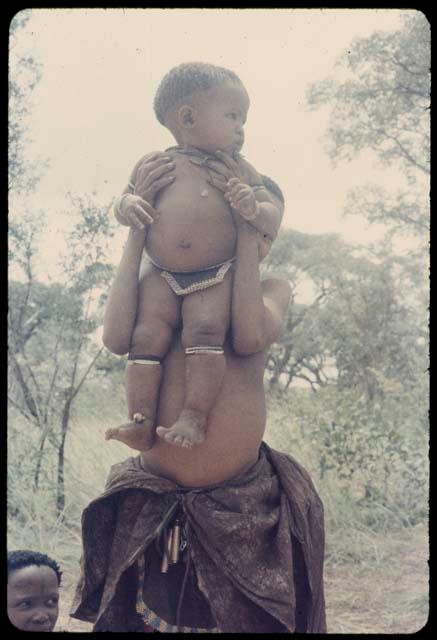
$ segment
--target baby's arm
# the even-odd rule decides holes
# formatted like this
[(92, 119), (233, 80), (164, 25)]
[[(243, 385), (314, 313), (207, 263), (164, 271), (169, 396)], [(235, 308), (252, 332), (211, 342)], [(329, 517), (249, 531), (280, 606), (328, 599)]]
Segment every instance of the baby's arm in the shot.
[(239, 214), (265, 238), (270, 242), (274, 241), (278, 233), (284, 209), (282, 203), (271, 198), (263, 185), (255, 188), (241, 182), (236, 178), (231, 178), (227, 184), (229, 190), (225, 192), (224, 196), (229, 202), (233, 210)]
[(208, 167), (217, 174), (211, 177), (211, 183), (224, 192), (226, 198), (234, 209), (271, 244), (276, 238), (283, 217), (284, 207), (283, 198), (278, 196), (278, 191), (281, 197), (282, 195), (276, 184), (276, 189), (272, 191), (269, 180), (260, 175), (247, 161), (240, 157), (236, 160), (224, 152), (217, 151), (216, 154), (222, 162), (208, 161)]

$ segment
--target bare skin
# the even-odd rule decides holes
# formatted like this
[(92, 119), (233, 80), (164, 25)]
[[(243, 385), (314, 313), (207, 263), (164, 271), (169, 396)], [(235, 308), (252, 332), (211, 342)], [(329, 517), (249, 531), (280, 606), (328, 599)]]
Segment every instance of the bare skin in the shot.
[(43, 565), (30, 565), (16, 570), (8, 575), (7, 594), (7, 609), (9, 620), (17, 629), (29, 632), (51, 632), (54, 628), (59, 614), (59, 587), (56, 573), (51, 567)]
[[(272, 201), (261, 194), (261, 204), (250, 186), (242, 181), (244, 177), (259, 181), (259, 177), (246, 161), (233, 159), (229, 154), (237, 154), (243, 143), (243, 127), (249, 105), (247, 93), (239, 84), (227, 83), (220, 87), (201, 92), (190, 104), (181, 106), (177, 114), (179, 137), (185, 151), (202, 150), (210, 159), (199, 164), (199, 157), (171, 151), (166, 152), (165, 162), (152, 169), (163, 186), (151, 195), (147, 191), (147, 161), (138, 165), (130, 182), (135, 185), (135, 193), (124, 197), (120, 221), (137, 228), (146, 225), (145, 244), (148, 255), (156, 265), (175, 272), (195, 272), (224, 262), (234, 257), (237, 235), (233, 212), (246, 219), (254, 222), (270, 235), (276, 235), (282, 213)], [(230, 270), (221, 283), (185, 296), (178, 296), (160, 276), (160, 271), (151, 265), (139, 288), (139, 306), (130, 348), (131, 355), (144, 354), (163, 360), (168, 352), (175, 329), (183, 323), (182, 347), (223, 347), (230, 322), (232, 279)], [(213, 352), (187, 356), (185, 364), (185, 402), (171, 427), (158, 425), (155, 433), (169, 443), (186, 449), (204, 442), (208, 415), (216, 401), (225, 377), (226, 361), (224, 353)], [(139, 391), (130, 392), (133, 376), (127, 376), (127, 391), (130, 420), (136, 414), (140, 419), (107, 431), (106, 438), (119, 440), (136, 450), (144, 450), (153, 444), (153, 429), (160, 378), (145, 362), (135, 373), (143, 382), (137, 385)], [(224, 169), (230, 179), (223, 183)]]
[[(290, 288), (286, 281), (271, 279), (260, 282), (258, 260), (258, 234), (243, 221), (238, 226), (236, 267), (233, 281), (231, 330), (228, 334), (224, 345), (227, 364), (227, 374), (207, 419), (208, 438), (191, 449), (174, 446), (161, 438), (156, 438), (151, 448), (141, 453), (142, 464), (152, 472), (171, 479), (185, 486), (205, 486), (226, 481), (252, 466), (257, 459), (265, 427), (265, 401), (263, 383), (263, 374), (269, 346), (280, 336), (290, 296)], [(141, 253), (141, 232), (131, 230), (125, 252), (130, 251), (131, 262), (120, 265), (116, 278), (123, 296), (124, 310), (120, 311), (116, 295), (109, 299), (105, 320), (104, 339), (108, 347), (115, 344), (119, 350), (128, 349), (130, 337), (129, 318), (134, 317), (137, 298), (135, 289), (139, 274), (132, 275), (131, 265)], [(156, 410), (158, 423), (169, 428), (179, 416), (185, 400), (185, 359), (179, 329), (173, 332), (170, 349), (162, 364), (162, 379), (158, 405)], [(135, 287), (128, 288), (131, 279)]]

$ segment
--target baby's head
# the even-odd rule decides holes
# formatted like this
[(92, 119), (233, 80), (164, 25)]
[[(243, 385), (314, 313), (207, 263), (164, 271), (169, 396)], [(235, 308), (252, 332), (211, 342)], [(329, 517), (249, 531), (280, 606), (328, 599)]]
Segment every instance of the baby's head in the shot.
[(239, 152), (244, 142), (243, 128), (250, 102), (248, 95), (241, 81), (235, 73), (227, 69), (204, 63), (184, 63), (172, 69), (164, 76), (155, 95), (154, 108), (158, 120), (172, 132), (178, 144), (192, 146), (211, 152), (222, 150), (230, 153)]
[(40, 631), (47, 632), (52, 631), (58, 618), (59, 594), (59, 588), (62, 574), (57, 563), (45, 554), (27, 550), (16, 550), (8, 553), (7, 611), (9, 619), (16, 628), (25, 631)]

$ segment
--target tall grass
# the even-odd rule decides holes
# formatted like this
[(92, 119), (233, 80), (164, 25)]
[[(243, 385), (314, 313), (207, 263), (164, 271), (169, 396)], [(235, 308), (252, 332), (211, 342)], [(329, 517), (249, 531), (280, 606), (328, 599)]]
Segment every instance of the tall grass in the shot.
[(91, 387), (82, 395), (80, 405), (74, 408), (66, 445), (65, 480), (66, 505), (63, 513), (57, 516), (55, 508), (56, 474), (56, 454), (49, 444), (43, 460), (43, 472), (38, 492), (33, 491), (33, 476), (38, 435), (32, 431), (27, 422), (14, 412), (10, 412), (8, 430), (8, 549), (24, 548), (37, 550), (52, 555), (62, 566), (66, 580), (71, 576), (77, 577), (81, 552), (81, 514), (85, 506), (102, 492), (110, 467), (133, 453), (123, 445), (115, 441), (105, 442), (104, 434), (107, 427), (116, 425), (126, 420), (122, 386), (120, 384), (105, 390), (98, 387)]
[[(381, 555), (376, 540), (427, 521), (428, 489), (428, 456), (426, 435), (417, 433), (413, 425), (397, 423), (397, 430), (393, 437), (387, 437), (388, 429), (383, 412), (379, 423), (360, 416), (354, 420), (348, 416), (341, 422), (342, 401), (352, 416), (355, 410), (349, 394), (343, 399), (336, 390), (328, 390), (329, 396), (295, 388), (286, 396), (273, 393), (268, 396), (268, 424), (265, 439), (273, 446), (294, 456), (309, 472), (324, 504), (327, 539), (326, 564), (361, 562), (367, 565), (380, 563)], [(326, 440), (339, 443), (327, 453)], [(329, 425), (335, 418), (338, 427), (334, 432)], [(361, 429), (360, 435), (352, 432)]]
[[(419, 456), (419, 466), (426, 467), (423, 442), (416, 432), (413, 440), (407, 438), (408, 455), (399, 455), (387, 476), (384, 454), (367, 468), (364, 462), (349, 475), (350, 468), (344, 466), (344, 458), (332, 455), (327, 464), (321, 462), (326, 453), (324, 439), (327, 435), (338, 436), (326, 427), (333, 410), (338, 410), (342, 400), (338, 397), (329, 398), (301, 390), (293, 390), (287, 395), (268, 394), (268, 423), (265, 438), (270, 445), (295, 457), (309, 472), (324, 504), (325, 514), (328, 611), (335, 629), (340, 632), (373, 632), (375, 627), (370, 615), (364, 620), (365, 603), (362, 599), (367, 583), (375, 578), (396, 593), (396, 602), (403, 603), (396, 619), (402, 620), (403, 628), (391, 621), (393, 628), (411, 629), (427, 616), (426, 573), (426, 537), (423, 533), (427, 520), (423, 505), (427, 500), (427, 476), (410, 486), (409, 475), (414, 467), (409, 456)], [(56, 469), (54, 452), (48, 447), (39, 491), (34, 493), (31, 488), (38, 434), (32, 433), (28, 424), (12, 412), (9, 419), (8, 458), (8, 549), (29, 548), (50, 554), (62, 565), (66, 593), (64, 606), (68, 609), (78, 576), (81, 551), (81, 514), (85, 506), (103, 490), (110, 466), (136, 454), (122, 444), (104, 439), (105, 428), (122, 423), (126, 418), (123, 382), (119, 378), (98, 380), (88, 385), (75, 408), (67, 441), (65, 474), (66, 506), (61, 518), (56, 516), (54, 505)], [(415, 588), (409, 589), (408, 576), (402, 570), (402, 562), (412, 545), (417, 544), (416, 556), (411, 557), (408, 571), (419, 576)], [(360, 438), (357, 446), (364, 447), (367, 438)], [(358, 420), (355, 424), (364, 429), (367, 422)], [(397, 604), (387, 601), (384, 607), (393, 608)], [(358, 601), (362, 611), (355, 611)], [(381, 487), (380, 495), (374, 488)], [(375, 601), (372, 606), (383, 606)]]

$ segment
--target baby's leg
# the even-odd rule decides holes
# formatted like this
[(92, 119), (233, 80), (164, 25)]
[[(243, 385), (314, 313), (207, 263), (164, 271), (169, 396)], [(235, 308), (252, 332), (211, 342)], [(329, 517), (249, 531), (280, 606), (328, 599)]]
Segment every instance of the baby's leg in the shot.
[(224, 377), (226, 363), (223, 348), (226, 332), (229, 326), (231, 297), (232, 275), (229, 271), (223, 282), (202, 291), (193, 293), (184, 298), (182, 305), (182, 314), (183, 324), (182, 343), (186, 353), (185, 362), (186, 394), (184, 406), (178, 419), (170, 428), (157, 427), (157, 434), (172, 444), (189, 448), (204, 441), (208, 413), (211, 409), (220, 390)]
[(129, 418), (131, 422), (106, 431), (106, 439), (116, 439), (135, 449), (144, 451), (152, 447), (154, 438), (154, 423), (162, 372), (161, 361), (167, 352), (170, 345), (173, 329), (178, 325), (180, 314), (180, 301), (156, 269), (152, 266), (140, 285), (137, 319), (131, 341), (131, 348), (126, 373), (126, 392)]

